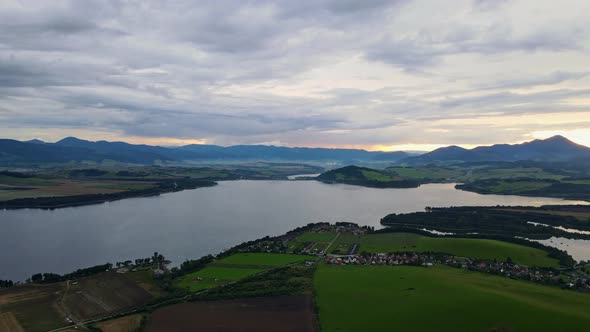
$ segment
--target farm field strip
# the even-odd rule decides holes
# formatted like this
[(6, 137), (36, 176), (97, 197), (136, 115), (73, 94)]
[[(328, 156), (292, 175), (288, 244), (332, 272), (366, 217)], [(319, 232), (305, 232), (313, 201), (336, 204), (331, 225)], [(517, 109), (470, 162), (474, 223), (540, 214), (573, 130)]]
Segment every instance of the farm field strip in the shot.
[(282, 254), (260, 253), (239, 253), (224, 258), (218, 261), (213, 262), (201, 270), (181, 277), (175, 283), (176, 286), (193, 292), (219, 286), (245, 278), (278, 267), (300, 262), (314, 257), (304, 255)]
[[(369, 330), (438, 331), (584, 331), (590, 323), (590, 313), (587, 309), (590, 305), (590, 295), (570, 292), (556, 288), (479, 273), (441, 266), (427, 268), (406, 266), (335, 266), (321, 265), (316, 272), (314, 284), (322, 331), (365, 331)], [(362, 301), (362, 306), (350, 305)]]

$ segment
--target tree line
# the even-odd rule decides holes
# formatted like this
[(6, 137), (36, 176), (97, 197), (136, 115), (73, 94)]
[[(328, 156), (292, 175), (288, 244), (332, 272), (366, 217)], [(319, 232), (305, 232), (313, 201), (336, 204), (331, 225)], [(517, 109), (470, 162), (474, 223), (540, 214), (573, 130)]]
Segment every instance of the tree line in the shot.
[(0, 288), (9, 288), (14, 286), (16, 284), (11, 280), (0, 280)]

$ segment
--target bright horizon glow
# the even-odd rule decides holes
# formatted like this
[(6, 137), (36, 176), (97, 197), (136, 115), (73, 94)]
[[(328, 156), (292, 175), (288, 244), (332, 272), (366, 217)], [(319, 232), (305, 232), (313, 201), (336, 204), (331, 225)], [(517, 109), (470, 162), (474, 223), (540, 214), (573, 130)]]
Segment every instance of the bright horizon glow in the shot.
[[(364, 146), (360, 145), (337, 146), (333, 145), (323, 145), (297, 146), (283, 145), (279, 143), (257, 143), (249, 145), (263, 145), (295, 148), (304, 147), (311, 148), (346, 149), (360, 149), (373, 152), (389, 152), (402, 151), (429, 152), (441, 148), (450, 146), (456, 144), (443, 145), (445, 144), (411, 144), (385, 145)], [(178, 139), (170, 137), (145, 138), (141, 137), (130, 137), (126, 138), (118, 137), (111, 137), (107, 139), (101, 138), (99, 139), (76, 137), (80, 139), (92, 141), (105, 140), (113, 142), (118, 141), (125, 142), (131, 144), (141, 144), (168, 147), (176, 147), (193, 144), (209, 144), (206, 140), (190, 139)], [(590, 130), (582, 130), (533, 132), (531, 139), (522, 141), (512, 142), (499, 142), (491, 144), (474, 145), (470, 144), (463, 145), (459, 144), (455, 145), (467, 149), (472, 149), (479, 146), (490, 146), (496, 144), (519, 144), (528, 142), (534, 139), (546, 139), (553, 136), (560, 135), (565, 137), (575, 143), (590, 147)], [(23, 140), (39, 139), (46, 142), (53, 143), (58, 141), (62, 138), (51, 141), (39, 137), (22, 139)], [(220, 145), (228, 147), (232, 145)]]

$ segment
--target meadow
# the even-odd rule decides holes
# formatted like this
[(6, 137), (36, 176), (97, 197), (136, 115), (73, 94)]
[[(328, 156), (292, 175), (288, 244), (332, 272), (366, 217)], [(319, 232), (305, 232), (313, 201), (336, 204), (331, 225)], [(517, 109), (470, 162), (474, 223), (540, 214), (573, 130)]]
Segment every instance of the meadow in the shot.
[(286, 254), (256, 253), (238, 253), (214, 262), (199, 271), (182, 276), (175, 281), (175, 286), (192, 292), (202, 290), (219, 286), (245, 278), (274, 268), (302, 261), (312, 258), (311, 256)]
[(321, 265), (315, 273), (314, 286), (322, 331), (452, 331), (585, 331), (590, 323), (590, 296), (546, 286), (442, 266), (428, 268), (404, 266), (397, 267), (383, 266), (333, 266)]
[(222, 267), (208, 266), (201, 270), (181, 277), (174, 283), (178, 287), (193, 292), (218, 286), (250, 276), (264, 271), (264, 269), (259, 269), (235, 267), (236, 268), (226, 267)]
[(360, 248), (359, 253), (365, 251), (371, 253), (384, 253), (400, 251), (406, 251), (447, 253), (458, 256), (485, 259), (496, 259), (504, 262), (509, 256), (515, 262), (521, 264), (530, 266), (559, 267), (559, 262), (555, 259), (548, 257), (548, 253), (539, 249), (511, 243), (501, 241), (484, 239), (450, 238), (438, 238), (428, 237), (416, 234), (406, 233), (385, 233), (367, 235), (360, 238)]

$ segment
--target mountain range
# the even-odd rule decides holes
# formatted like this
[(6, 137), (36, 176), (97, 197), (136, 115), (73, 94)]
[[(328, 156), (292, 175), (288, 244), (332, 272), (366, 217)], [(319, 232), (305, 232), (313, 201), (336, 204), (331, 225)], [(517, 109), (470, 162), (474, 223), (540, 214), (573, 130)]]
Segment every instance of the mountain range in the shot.
[(243, 161), (332, 162), (343, 164), (385, 162), (413, 165), (436, 163), (491, 161), (513, 161), (524, 160), (547, 161), (565, 161), (590, 157), (590, 148), (575, 143), (561, 136), (556, 136), (547, 139), (512, 145), (502, 144), (465, 149), (457, 146), (450, 146), (419, 155), (415, 153), (399, 151), (395, 152), (379, 152), (356, 149), (348, 149), (285, 147), (260, 145), (239, 145), (226, 147), (214, 145), (187, 145), (179, 147), (167, 147), (131, 144), (123, 142), (91, 141), (70, 137), (65, 138), (55, 143), (47, 143), (39, 140), (21, 141), (0, 138), (0, 164), (36, 163), (82, 161), (95, 161), (112, 160), (125, 163), (150, 164), (161, 162), (214, 161)]
[(543, 140), (538, 139), (520, 144), (498, 144), (490, 146), (482, 146), (471, 149), (467, 149), (457, 146), (451, 146), (437, 149), (431, 152), (417, 156), (405, 158), (401, 163), (410, 165), (461, 162), (504, 161), (517, 161), (528, 160), (546, 162), (560, 162), (573, 160), (590, 158), (590, 148), (577, 144), (562, 136), (557, 135)]
[(178, 147), (167, 147), (144, 145), (136, 145), (123, 142), (93, 141), (84, 140), (73, 137), (67, 137), (55, 143), (46, 143), (40, 140), (20, 141), (5, 139), (0, 139), (0, 164), (84, 161), (93, 161), (112, 160), (120, 162), (143, 164), (152, 164), (159, 161), (175, 162), (198, 161), (265, 161), (312, 162), (310, 161), (344, 163), (367, 162), (395, 162), (416, 154), (407, 152), (374, 152), (358, 149), (304, 148), (295, 148), (259, 145), (239, 145), (226, 147), (214, 145), (189, 145)]

